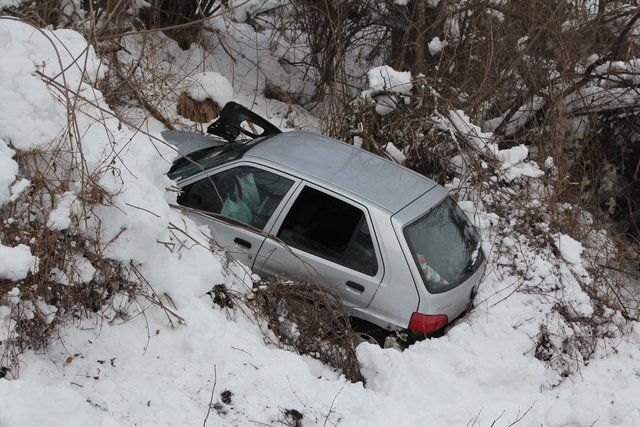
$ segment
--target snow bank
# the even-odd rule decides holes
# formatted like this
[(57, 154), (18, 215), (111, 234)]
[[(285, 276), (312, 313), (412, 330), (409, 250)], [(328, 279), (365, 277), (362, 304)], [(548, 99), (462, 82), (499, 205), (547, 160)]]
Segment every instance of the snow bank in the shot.
[[(0, 71), (0, 135), (15, 148), (48, 150), (57, 147), (49, 145), (54, 140), (71, 155), (56, 161), (62, 164), (84, 164), (83, 174), (78, 173), (68, 182), (69, 190), (56, 199), (55, 208), (49, 213), (47, 225), (53, 229), (64, 230), (72, 225), (71, 218), (81, 214), (78, 193), (84, 190), (83, 180), (88, 176), (109, 195), (110, 203), (93, 207), (94, 216), (81, 221), (79, 230), (103, 243), (104, 256), (126, 263), (134, 262), (153, 285), (156, 292), (169, 294), (178, 306), (187, 304), (190, 298), (206, 293), (222, 275), (220, 260), (209, 251), (208, 237), (202, 235), (193, 224), (168, 206), (175, 201), (175, 194), (165, 192), (172, 182), (165, 176), (174, 151), (152, 135), (147, 135), (125, 128), (114, 116), (103, 113), (109, 110), (100, 93), (91, 84), (104, 73), (93, 50), (78, 33), (66, 30), (41, 31), (16, 21), (0, 21), (0, 43), (9, 60), (3, 62)], [(74, 148), (75, 142), (59, 138), (68, 124), (67, 110), (60, 93), (79, 96), (75, 113), (76, 137), (81, 138), (82, 150)], [(7, 185), (15, 180), (17, 169), (11, 157), (12, 151), (0, 143), (0, 161), (8, 166), (0, 171), (1, 197), (7, 198)], [(193, 229), (194, 242), (185, 233), (175, 232), (176, 228)]]
[(37, 427), (47, 425), (51, 426), (62, 425), (69, 427), (84, 427), (88, 426), (105, 427), (117, 427), (122, 425), (100, 408), (93, 407), (87, 404), (83, 395), (67, 387), (43, 385), (41, 381), (25, 380), (8, 381), (0, 378), (0, 424), (4, 426)]
[[(60, 132), (60, 124), (66, 121), (66, 110), (59, 105), (47, 89), (45, 82), (51, 80), (72, 90), (79, 90), (84, 78), (93, 81), (102, 75), (99, 61), (91, 48), (79, 33), (67, 30), (60, 30), (53, 33), (46, 30), (41, 31), (19, 22), (10, 20), (3, 20), (0, 24), (0, 49), (3, 54), (3, 60), (0, 64), (0, 75), (7, 78), (0, 79), (0, 136), (15, 148), (23, 150), (34, 149), (50, 142)], [(63, 64), (58, 61), (58, 54), (63, 60)], [(64, 67), (65, 73), (60, 72)]]

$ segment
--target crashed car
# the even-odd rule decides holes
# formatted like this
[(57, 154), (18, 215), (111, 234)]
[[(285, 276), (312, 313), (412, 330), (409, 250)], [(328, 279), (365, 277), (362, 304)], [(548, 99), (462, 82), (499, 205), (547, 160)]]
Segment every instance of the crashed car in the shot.
[(388, 160), (334, 139), (305, 131), (283, 132), (263, 118), (235, 103), (227, 103), (218, 120), (207, 128), (211, 136), (179, 131), (163, 131), (164, 139), (175, 146), (181, 155), (172, 165), (169, 175), (180, 189), (177, 204), (194, 220), (209, 227), (213, 237), (230, 254), (260, 276), (307, 282), (324, 287), (340, 298), (357, 324), (368, 329), (378, 341), (391, 331), (406, 339), (435, 335), (469, 308), (485, 270), (485, 261), (478, 232), (445, 188), (423, 176)]

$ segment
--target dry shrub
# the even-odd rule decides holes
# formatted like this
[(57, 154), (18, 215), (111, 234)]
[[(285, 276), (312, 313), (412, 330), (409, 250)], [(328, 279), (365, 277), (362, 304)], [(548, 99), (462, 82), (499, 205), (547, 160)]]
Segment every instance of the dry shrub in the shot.
[[(103, 257), (97, 249), (99, 245), (84, 235), (74, 231), (49, 229), (40, 219), (24, 220), (35, 215), (30, 209), (17, 213), (13, 204), (3, 207), (1, 220), (3, 224), (2, 240), (7, 245), (28, 245), (33, 256), (37, 257), (37, 269), (29, 273), (24, 279), (15, 281), (3, 281), (0, 285), (0, 304), (9, 307), (11, 320), (8, 335), (2, 345), (0, 364), (17, 368), (17, 355), (27, 349), (37, 350), (45, 347), (56, 334), (58, 329), (68, 322), (96, 315), (102, 316), (109, 301), (117, 294), (133, 295), (139, 292), (140, 285), (131, 280), (128, 271), (121, 263)], [(95, 271), (88, 279), (83, 277), (88, 262)]]
[(2, 10), (2, 12), (10, 14), (40, 27), (45, 27), (49, 25), (56, 26), (60, 21), (61, 16), (64, 16), (64, 12), (61, 9), (62, 0), (42, 0), (28, 1), (22, 1), (20, 5)]
[(194, 122), (207, 123), (218, 117), (220, 113), (220, 106), (214, 101), (208, 98), (203, 101), (196, 101), (183, 92), (178, 98), (177, 105), (177, 114)]
[(156, 0), (148, 3), (147, 7), (144, 7), (139, 10), (139, 18), (146, 24), (147, 28), (162, 30), (169, 37), (175, 40), (181, 49), (188, 50), (192, 43), (196, 43), (200, 41), (202, 36), (202, 25), (205, 19), (217, 12), (221, 7), (219, 3), (214, 0)]
[(271, 281), (258, 284), (254, 294), (252, 304), (259, 316), (265, 319), (268, 327), (275, 335), (278, 340), (277, 345), (283, 345), (296, 351), (301, 354), (309, 355), (342, 372), (349, 381), (363, 381), (356, 355), (355, 348), (360, 339), (352, 332), (347, 312), (340, 300), (326, 290), (312, 284)]

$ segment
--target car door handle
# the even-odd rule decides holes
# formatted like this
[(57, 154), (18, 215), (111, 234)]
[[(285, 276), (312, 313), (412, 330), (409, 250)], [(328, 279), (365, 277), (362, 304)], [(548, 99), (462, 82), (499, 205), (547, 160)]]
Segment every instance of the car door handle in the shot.
[(347, 281), (346, 284), (346, 286), (355, 290), (361, 293), (362, 293), (365, 291), (365, 287), (362, 285), (358, 283), (351, 281)]
[(236, 237), (233, 242), (247, 249), (250, 249), (252, 246), (250, 242), (241, 238)]

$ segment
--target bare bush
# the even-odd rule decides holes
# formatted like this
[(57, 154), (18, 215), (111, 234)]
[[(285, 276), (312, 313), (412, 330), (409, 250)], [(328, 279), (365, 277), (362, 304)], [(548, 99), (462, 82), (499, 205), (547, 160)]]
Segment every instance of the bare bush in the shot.
[(309, 355), (342, 372), (348, 380), (355, 382), (364, 380), (361, 374), (354, 347), (361, 341), (351, 329), (348, 315), (342, 303), (325, 289), (305, 283), (285, 283), (274, 281), (258, 284), (253, 297), (253, 306), (260, 316), (266, 320), (268, 328), (277, 336), (276, 345), (283, 345), (296, 351), (301, 354)]

